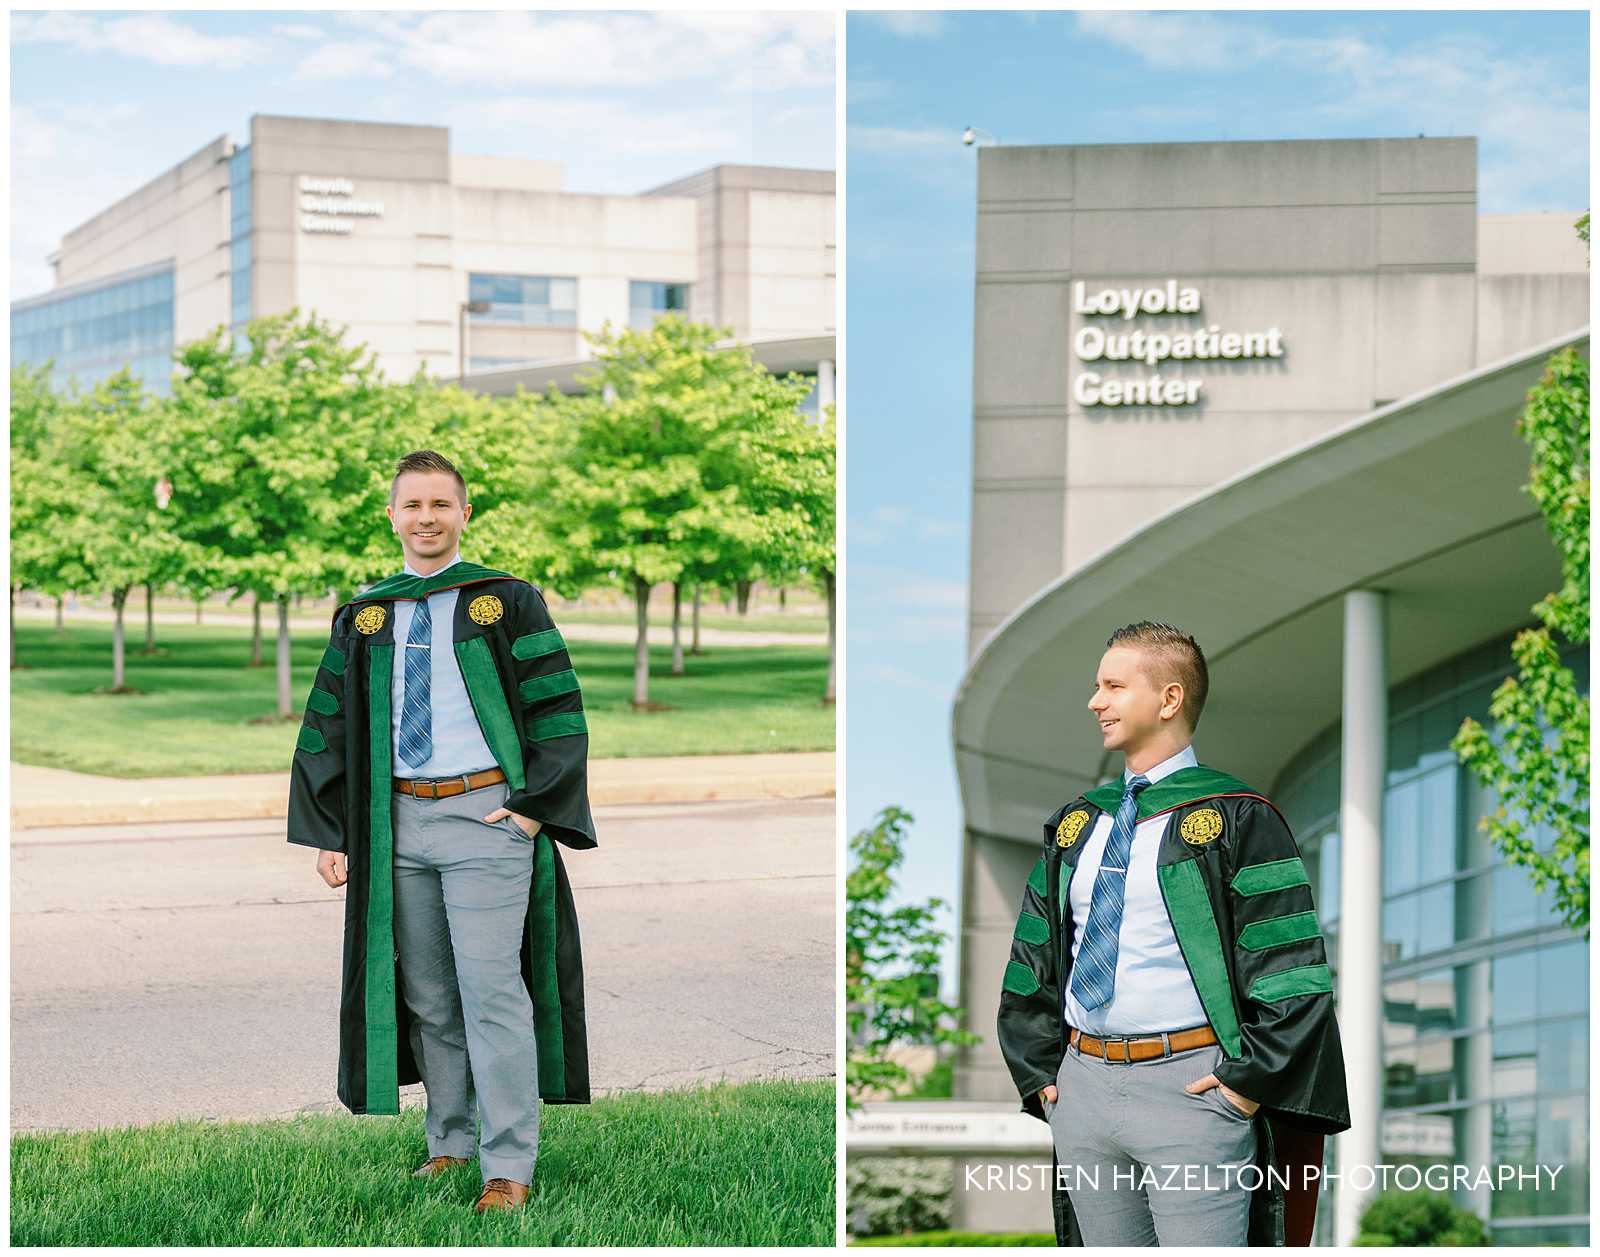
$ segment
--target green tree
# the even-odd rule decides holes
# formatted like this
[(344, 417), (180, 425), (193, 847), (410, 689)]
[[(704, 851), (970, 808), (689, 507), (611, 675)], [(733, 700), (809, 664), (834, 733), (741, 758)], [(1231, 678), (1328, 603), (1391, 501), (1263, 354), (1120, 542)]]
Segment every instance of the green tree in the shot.
[(82, 505), (82, 494), (74, 489), (62, 450), (61, 412), (69, 402), (50, 388), (48, 368), (13, 368), (10, 378), (11, 586), (11, 666), (18, 666), (15, 626), (15, 594), (26, 588), (56, 597), (59, 617), (60, 601), (68, 590), (89, 588), (89, 576), (83, 560), (81, 527), (74, 520)]
[(1475, 1214), (1456, 1205), (1442, 1192), (1392, 1190), (1378, 1194), (1362, 1212), (1355, 1246), (1406, 1247), (1443, 1247), (1490, 1246), (1486, 1224)]
[(387, 387), (367, 347), (345, 344), (342, 330), (311, 315), (295, 312), (253, 320), (238, 344), (224, 327), (181, 348), (173, 401), (174, 429), (183, 439), (169, 476), (173, 484), (172, 512), (185, 536), (234, 587), (277, 604), (277, 714), (282, 720), (295, 718), (290, 671), (288, 618), (291, 596), (353, 590), (394, 569), (392, 532), (385, 516), (393, 462), (408, 427), (410, 392)]
[(562, 542), (550, 558), (553, 586), (570, 597), (593, 583), (611, 583), (633, 593), (636, 617), (634, 706), (649, 708), (648, 601), (655, 584), (700, 578), (713, 568), (735, 563), (749, 571), (773, 546), (786, 521), (758, 506), (772, 451), (771, 433), (798, 405), (804, 386), (773, 378), (743, 347), (717, 348), (726, 332), (668, 315), (646, 331), (608, 329), (589, 338), (596, 348), (596, 367), (582, 376), (586, 394), (548, 399), (561, 425), (552, 438), (560, 446), (539, 504), (545, 534)]
[(930, 1045), (938, 1047), (979, 1042), (979, 1037), (958, 1027), (963, 1011), (940, 998), (940, 952), (948, 936), (933, 924), (945, 901), (933, 897), (923, 903), (889, 904), (895, 889), (894, 872), (904, 859), (904, 843), (912, 815), (893, 805), (882, 810), (871, 828), (857, 832), (850, 840), (852, 863), (846, 882), (847, 913), (845, 946), (847, 1027), (846, 1087), (847, 1105), (853, 1108), (870, 1094), (904, 1085), (909, 1071), (887, 1054), (896, 1045)]
[(126, 680), (125, 607), (130, 588), (142, 584), (165, 585), (185, 569), (187, 548), (158, 502), (156, 487), (173, 440), (164, 407), (151, 398), (125, 369), (95, 386), (90, 393), (72, 396), (56, 408), (33, 469), (48, 467), (41, 491), (45, 500), (72, 506), (47, 524), (68, 535), (61, 545), (81, 561), (83, 589), (110, 594), (114, 612), (112, 693), (130, 693)]
[(1488, 711), (1496, 726), (1492, 733), (1472, 718), (1465, 719), (1451, 745), (1470, 772), (1498, 793), (1502, 805), (1479, 822), (1500, 851), (1513, 863), (1526, 868), (1537, 891), (1549, 887), (1566, 924), (1589, 933), (1589, 699), (1580, 693), (1574, 674), (1560, 663), (1561, 642), (1579, 646), (1589, 641), (1589, 374), (1586, 359), (1570, 347), (1553, 357), (1541, 381), (1531, 392), (1516, 425), (1533, 452), (1527, 491), (1539, 507), (1561, 559), (1562, 587), (1531, 608), (1541, 627), (1519, 632), (1511, 647), (1519, 671), (1496, 688)]

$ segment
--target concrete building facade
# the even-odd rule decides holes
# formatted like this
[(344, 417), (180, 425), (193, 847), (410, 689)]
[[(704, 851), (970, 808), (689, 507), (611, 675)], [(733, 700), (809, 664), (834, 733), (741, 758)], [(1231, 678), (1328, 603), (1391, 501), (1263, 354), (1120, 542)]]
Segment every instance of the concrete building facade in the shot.
[(391, 377), (422, 370), (443, 377), (587, 357), (583, 332), (613, 326), (644, 326), (670, 310), (730, 326), (738, 339), (826, 334), (833, 330), (833, 174), (829, 172), (723, 165), (642, 195), (592, 195), (563, 191), (558, 163), (451, 153), (447, 128), (256, 115), (246, 145), (221, 137), (64, 237), (55, 261), (58, 288), (13, 305), (13, 361), (55, 360), (61, 373), (91, 381), (132, 360), (148, 383), (163, 384), (163, 352), (222, 324), (238, 329), (253, 316), (299, 308), (348, 326), (351, 338), (368, 344)]
[[(1200, 760), (1245, 778), (1285, 807), (1307, 860), (1335, 974), (1357, 1129), (1329, 1146), (1330, 1163), (1559, 1162), (1573, 1183), (1587, 1181), (1587, 957), (1580, 940), (1484, 844), (1474, 822), (1497, 803), (1466, 778), (1446, 745), (1465, 714), (1486, 718), (1489, 691), (1512, 668), (1507, 642), (1559, 578), (1556, 557), (1521, 487), (1529, 458), (1510, 425), (1550, 353), (1570, 345), (1587, 355), (1588, 269), (1570, 214), (1478, 215), (1476, 142), (1471, 138), (988, 148), (979, 151), (969, 665), (955, 703), (953, 735), (964, 810), (960, 1001), (983, 1042), (958, 1059), (956, 1099), (1014, 1104), (1016, 1094), (994, 1041), (993, 1018), (1020, 897), (1045, 817), (1075, 794), (1120, 772), (1083, 705), (1107, 634), (1134, 619), (1166, 619), (1194, 632), (1211, 662), (1212, 696), (1195, 741)], [(1501, 1243), (1587, 1243), (1587, 1200), (1576, 1192), (1469, 1194)], [(1044, 1196), (964, 1191), (957, 1176), (957, 1225), (992, 1230), (1049, 1226)], [(1321, 1207), (1319, 1236), (1349, 1242), (1362, 1197), (1342, 1189)]]

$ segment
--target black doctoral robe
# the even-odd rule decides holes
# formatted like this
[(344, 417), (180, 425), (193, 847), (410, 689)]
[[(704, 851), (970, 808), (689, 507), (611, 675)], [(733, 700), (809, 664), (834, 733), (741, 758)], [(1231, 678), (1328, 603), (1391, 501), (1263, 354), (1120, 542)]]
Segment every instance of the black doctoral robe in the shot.
[(576, 674), (537, 587), (507, 574), (462, 561), (428, 577), (392, 576), (339, 607), (312, 687), (292, 764), (287, 839), (301, 845), (346, 853), (348, 859), (337, 1093), (352, 1113), (398, 1114), (398, 1086), (421, 1080), (409, 1046), (409, 1014), (402, 998), (393, 928), (392, 677), (396, 661), (393, 602), (459, 587), (454, 619), (454, 653), (486, 742), (511, 786), (507, 808), (540, 824), (521, 950), (522, 975), (533, 1002), (540, 1097), (548, 1103), (587, 1103), (589, 1087), (581, 956), (575, 902), (554, 841), (582, 850), (597, 845), (586, 783), (587, 731)]
[[(1326, 952), (1303, 861), (1287, 824), (1270, 801), (1235, 778), (1200, 765), (1176, 771), (1138, 795), (1138, 820), (1167, 815), (1157, 859), (1158, 886), (1198, 996), (1225, 1055), (1214, 1074), (1231, 1088), (1261, 1105), (1254, 1117), (1263, 1183), (1252, 1195), (1248, 1241), (1253, 1246), (1309, 1244), (1318, 1182), (1307, 1168), (1321, 1166), (1323, 1137), (1350, 1128), (1345, 1075)], [(999, 1043), (1027, 1113), (1044, 1120), (1038, 1090), (1055, 1082), (1066, 1046), (1062, 996), (1070, 979), (1075, 928), (1067, 887), (1097, 815), (1116, 811), (1121, 799), (1120, 781), (1090, 791), (1057, 811), (1044, 826), (1044, 846), (1027, 883), (1002, 989), (997, 1027)], [(1058, 1244), (1082, 1244), (1068, 1192), (1056, 1187), (1053, 1198)], [(1070, 1111), (1070, 1095), (1058, 1099)]]

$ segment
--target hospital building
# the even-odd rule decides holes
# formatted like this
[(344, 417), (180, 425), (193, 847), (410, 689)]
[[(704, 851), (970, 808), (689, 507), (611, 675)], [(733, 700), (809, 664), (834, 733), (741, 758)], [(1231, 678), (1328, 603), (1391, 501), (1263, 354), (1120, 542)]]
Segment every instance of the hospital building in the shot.
[(728, 328), (763, 360), (797, 365), (831, 401), (835, 307), (833, 171), (722, 164), (629, 196), (568, 191), (556, 162), (453, 152), (448, 128), (255, 114), (245, 140), (219, 137), (66, 234), (50, 259), (56, 280), (50, 291), (11, 304), (12, 363), (54, 363), (55, 379), (90, 384), (127, 365), (151, 389), (166, 391), (175, 348), (220, 326), (240, 332), (251, 317), (300, 309), (348, 327), (351, 340), (368, 344), (389, 378), (407, 378), (420, 368), (439, 378), (501, 376), (528, 368), (564, 366), (567, 380), (591, 353), (583, 335), (609, 325), (644, 327), (669, 311)]
[[(1195, 636), (1209, 659), (1211, 695), (1193, 741), (1200, 760), (1265, 792), (1289, 818), (1307, 868), (1332, 967), (1355, 1129), (1327, 1142), (1328, 1164), (1565, 1166), (1554, 1185), (1453, 1189), (1457, 1203), (1482, 1215), (1497, 1245), (1589, 1243), (1589, 982), (1587, 944), (1477, 826), (1500, 800), (1460, 766), (1448, 744), (1467, 715), (1489, 724), (1490, 694), (1514, 668), (1509, 643), (1560, 580), (1558, 556), (1525, 485), (1531, 453), (1513, 425), (1553, 353), (1589, 350), (1589, 253), (1573, 228), (1582, 207), (1544, 213), (1480, 214), (1478, 144), (1471, 138), (982, 147), (978, 154), (968, 663), (953, 706), (953, 746), (964, 813), (959, 1000), (981, 1042), (956, 1059), (955, 1102), (1016, 1113), (1016, 1092), (995, 1040), (994, 1020), (1024, 884), (1039, 850), (1041, 823), (1066, 801), (1122, 772), (1085, 705), (1099, 659), (1114, 628), (1143, 619), (1172, 622)], [(987, 1230), (1049, 1230), (1046, 1194), (965, 1190), (957, 1173), (954, 1227)], [(1318, 1240), (1353, 1240), (1361, 1194), (1342, 1185), (1319, 1200)], [(1587, 650), (1565, 655), (1587, 693)]]

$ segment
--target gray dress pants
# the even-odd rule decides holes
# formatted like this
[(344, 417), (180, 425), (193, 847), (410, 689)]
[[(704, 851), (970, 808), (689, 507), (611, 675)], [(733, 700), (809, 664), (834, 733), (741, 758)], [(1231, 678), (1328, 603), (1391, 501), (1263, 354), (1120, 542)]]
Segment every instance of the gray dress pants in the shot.
[(1061, 1174), (1087, 1246), (1246, 1246), (1253, 1168), (1240, 1183), (1239, 1171), (1254, 1164), (1257, 1144), (1253, 1121), (1214, 1087), (1200, 1094), (1185, 1093), (1184, 1086), (1209, 1074), (1222, 1059), (1221, 1047), (1211, 1045), (1144, 1062), (1118, 1064), (1068, 1048), (1057, 1078), (1059, 1100), (1049, 1114)]
[(534, 843), (510, 817), (490, 825), (481, 818), (503, 805), (510, 788), (501, 783), (445, 798), (428, 799), (397, 792), (392, 796), (394, 827), (394, 914), (403, 999), (411, 1015), (410, 1044), (426, 1090), (428, 1155), (470, 1158), (476, 1141), (482, 1176), (531, 1183), (538, 1142), (539, 1106), (532, 1003), (521, 976), (520, 949), (531, 884)]

